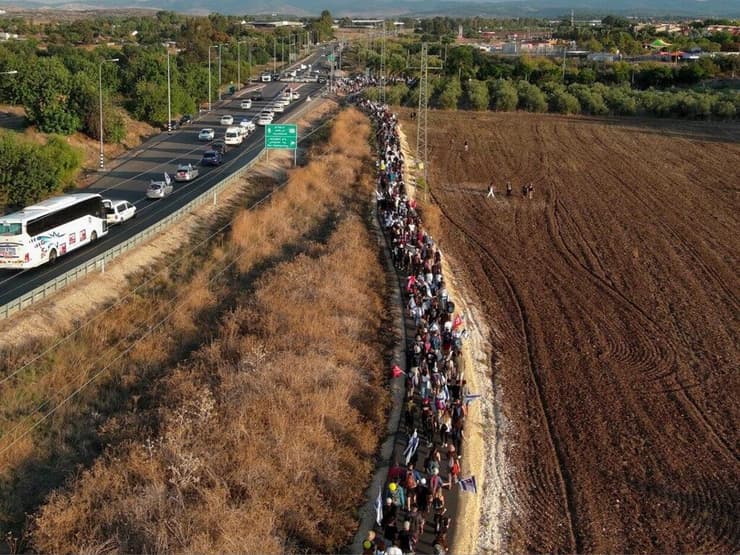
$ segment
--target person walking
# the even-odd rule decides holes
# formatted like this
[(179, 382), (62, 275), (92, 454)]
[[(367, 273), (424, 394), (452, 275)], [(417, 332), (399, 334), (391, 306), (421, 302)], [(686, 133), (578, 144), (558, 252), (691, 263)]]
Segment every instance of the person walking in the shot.
[(530, 182), (528, 189), (528, 196), (529, 200), (531, 200), (533, 199), (534, 189), (534, 185), (531, 183)]
[(492, 181), (489, 185), (487, 193), (486, 198), (493, 198), (495, 199), (494, 185)]
[(469, 148), (469, 144), (467, 140), (465, 140), (464, 145), (464, 151), (467, 152), (468, 152)]
[(506, 194), (509, 198), (512, 194), (512, 185), (510, 181), (507, 181), (506, 186)]

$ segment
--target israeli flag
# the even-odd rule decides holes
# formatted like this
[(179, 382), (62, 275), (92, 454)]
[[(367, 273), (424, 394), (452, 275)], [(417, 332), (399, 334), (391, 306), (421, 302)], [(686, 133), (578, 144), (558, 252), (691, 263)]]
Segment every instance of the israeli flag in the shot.
[(468, 404), (474, 400), (479, 399), (482, 395), (480, 394), (465, 394), (464, 396), (464, 400), (465, 404)]
[(171, 179), (168, 173), (166, 172), (164, 172), (164, 180), (167, 185), (168, 185), (171, 183)]
[(458, 483), (462, 492), (467, 492), (477, 494), (477, 486), (475, 476), (471, 476), (466, 478), (461, 478)]
[(405, 460), (405, 464), (408, 465), (411, 459), (416, 452), (418, 448), (420, 442), (416, 428), (414, 432), (410, 438), (406, 448), (403, 453)]
[(376, 522), (378, 526), (381, 526), (383, 518), (383, 507), (382, 488), (379, 488), (378, 495), (375, 502), (376, 516)]

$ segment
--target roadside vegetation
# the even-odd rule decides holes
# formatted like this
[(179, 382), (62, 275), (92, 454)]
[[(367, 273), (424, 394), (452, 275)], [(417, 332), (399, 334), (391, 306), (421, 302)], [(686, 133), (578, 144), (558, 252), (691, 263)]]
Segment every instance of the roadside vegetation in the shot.
[(0, 207), (11, 206), (21, 207), (60, 191), (73, 184), (81, 166), (83, 156), (81, 152), (67, 144), (62, 137), (53, 135), (42, 145), (26, 139), (19, 133), (7, 131), (0, 133), (0, 159), (2, 163), (2, 171), (0, 171)]
[(43, 552), (322, 552), (342, 550), (356, 527), (356, 511), (372, 469), (388, 403), (383, 356), (389, 341), (384, 302), (385, 279), (374, 238), (368, 230), (372, 186), (368, 120), (354, 109), (338, 115), (326, 145), (316, 145), (306, 165), (289, 172), (287, 183), (257, 208), (237, 211), (227, 233), (214, 235), (205, 247), (185, 246), (169, 268), (162, 263), (132, 280), (132, 296), (16, 375), (11, 373), (51, 346), (46, 343), (3, 351), (0, 390), (0, 533), (12, 532), (12, 547)]

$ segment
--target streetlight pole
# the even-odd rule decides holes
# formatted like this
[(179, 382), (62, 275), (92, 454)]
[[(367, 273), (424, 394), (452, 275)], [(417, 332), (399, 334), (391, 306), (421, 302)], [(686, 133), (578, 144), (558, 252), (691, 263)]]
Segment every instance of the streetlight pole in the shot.
[(211, 49), (218, 47), (214, 45), (209, 45), (208, 50), (208, 107), (209, 113), (212, 109), (212, 88), (211, 81), (212, 77), (211, 66)]
[(103, 121), (103, 106), (102, 83), (102, 65), (107, 62), (115, 63), (119, 62), (119, 58), (111, 58), (100, 61), (99, 66), (99, 136), (100, 140), (99, 165), (99, 170), (104, 171), (104, 141), (103, 136), (104, 132)]
[(276, 71), (276, 46), (277, 38), (274, 34), (273, 37), (273, 73), (277, 72)]
[(170, 59), (169, 46), (166, 53), (167, 55), (167, 75), (168, 97), (168, 134), (172, 134), (172, 126), (171, 103), (171, 80), (170, 63)]
[(222, 73), (221, 74), (222, 66), (222, 62), (221, 64), (222, 56), (221, 50), (223, 45), (219, 44), (218, 47), (219, 54), (218, 55), (219, 59), (218, 76), (218, 96), (219, 102), (222, 98), (221, 95)]
[(238, 75), (237, 76), (237, 89), (241, 88), (241, 71), (240, 50), (241, 52), (240, 45), (249, 42), (245, 40), (243, 40), (245, 41), (237, 41), (237, 55), (238, 59), (237, 70)]

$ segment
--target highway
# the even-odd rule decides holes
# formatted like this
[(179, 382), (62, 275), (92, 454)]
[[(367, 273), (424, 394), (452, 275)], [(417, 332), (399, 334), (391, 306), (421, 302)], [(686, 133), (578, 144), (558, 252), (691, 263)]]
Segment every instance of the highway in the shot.
[[(120, 225), (112, 226), (107, 234), (96, 242), (59, 258), (54, 265), (45, 265), (25, 271), (0, 270), (0, 307), (98, 255), (138, 233), (208, 190), (225, 177), (242, 167), (258, 156), (264, 145), (264, 127), (258, 126), (256, 131), (247, 137), (242, 145), (230, 147), (221, 165), (214, 167), (199, 166), (200, 176), (190, 182), (174, 183), (174, 192), (161, 200), (147, 200), (146, 191), (151, 179), (161, 180), (165, 171), (173, 176), (178, 165), (182, 163), (198, 164), (209, 143), (197, 140), (199, 130), (208, 127), (216, 130), (216, 140), (222, 140), (226, 127), (218, 122), (223, 114), (233, 115), (236, 126), (243, 117), (253, 118), (288, 86), (299, 91), (300, 99), (292, 101), (282, 113), (275, 113), (274, 123), (285, 121), (305, 102), (307, 97), (318, 95), (326, 85), (314, 83), (301, 83), (272, 82), (268, 83), (253, 83), (213, 104), (211, 111), (202, 113), (190, 124), (169, 134), (165, 131), (108, 164), (109, 171), (101, 172), (100, 177), (83, 191), (100, 193), (103, 197), (127, 200), (137, 206), (137, 217)], [(264, 100), (252, 102), (252, 109), (244, 110), (239, 107), (241, 100), (256, 90), (262, 91)]]

